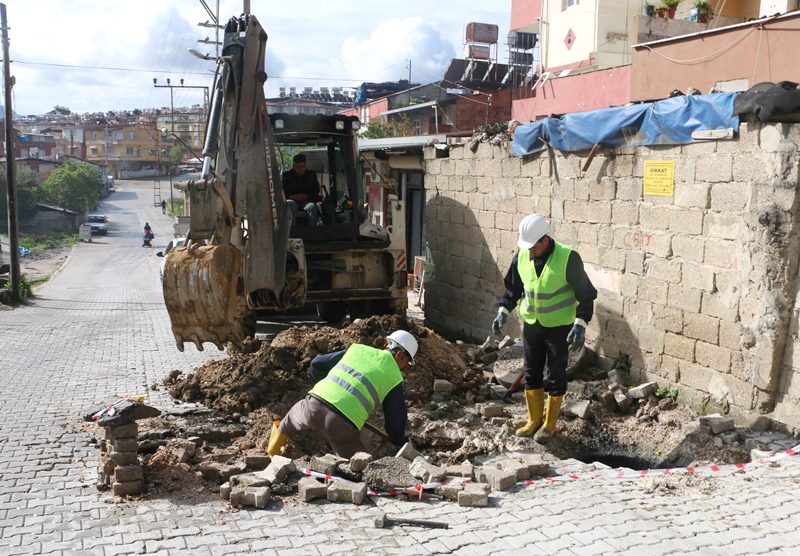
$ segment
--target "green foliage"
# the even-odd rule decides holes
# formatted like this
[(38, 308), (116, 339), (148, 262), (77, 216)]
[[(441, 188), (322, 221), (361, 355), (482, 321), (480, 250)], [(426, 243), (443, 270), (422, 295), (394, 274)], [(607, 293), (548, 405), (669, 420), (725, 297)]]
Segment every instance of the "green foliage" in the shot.
[(53, 171), (41, 186), (44, 199), (48, 202), (78, 212), (82, 212), (95, 209), (102, 186), (101, 177), (92, 169), (86, 165), (77, 164), (69, 160)]
[(169, 149), (169, 153), (168, 155), (170, 160), (173, 165), (178, 165), (182, 162), (183, 148), (181, 145), (174, 145)]
[(676, 387), (670, 388), (665, 387), (661, 387), (656, 391), (655, 396), (660, 399), (667, 398), (677, 399), (678, 395), (678, 390)]
[(681, 2), (683, 0), (662, 0), (663, 5), (667, 8), (674, 8), (678, 6)]
[(708, 0), (695, 0), (694, 5), (695, 8), (700, 12), (708, 12), (710, 9), (710, 5)]
[(360, 138), (371, 139), (377, 139), (391, 137), (401, 137), (414, 135), (413, 125), (406, 115), (402, 115), (399, 117), (386, 123), (375, 120), (371, 121), (364, 129), (360, 135)]
[(42, 194), (40, 181), (38, 175), (30, 171), (23, 171), (18, 174), (16, 181), (17, 205), (18, 218), (21, 220), (30, 220), (35, 216), (36, 210), (35, 204), (41, 201)]
[(177, 197), (166, 201), (167, 214), (173, 217), (178, 216), (185, 216), (185, 212), (184, 199), (180, 197)]
[(623, 385), (628, 385), (632, 383), (631, 371), (632, 367), (631, 359), (629, 355), (625, 354), (620, 354), (620, 356), (617, 360), (614, 367), (618, 372)]
[[(33, 285), (27, 278), (24, 274), (20, 276), (20, 283), (19, 290), (20, 300), (24, 300), (33, 296)], [(5, 297), (10, 299), (10, 293), (12, 288), (11, 281), (7, 281), (4, 286), (4, 290), (7, 292)]]
[(77, 234), (71, 233), (36, 233), (32, 234), (19, 234), (19, 245), (31, 250), (32, 252), (39, 251), (46, 249), (68, 247), (72, 246), (76, 243), (78, 238)]

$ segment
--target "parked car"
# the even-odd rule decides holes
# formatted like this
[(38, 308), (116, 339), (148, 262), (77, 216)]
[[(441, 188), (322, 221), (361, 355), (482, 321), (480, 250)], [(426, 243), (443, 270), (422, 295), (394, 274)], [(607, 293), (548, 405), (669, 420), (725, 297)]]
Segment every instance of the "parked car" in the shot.
[(95, 214), (91, 214), (87, 216), (85, 224), (90, 226), (93, 234), (97, 234), (106, 235), (108, 231), (109, 226), (107, 217), (105, 215)]
[(163, 281), (163, 275), (165, 263), (165, 257), (170, 251), (176, 247), (182, 246), (185, 243), (186, 239), (185, 237), (181, 237), (170, 240), (164, 250), (156, 253), (156, 256), (163, 258), (160, 264), (159, 273), (160, 280)]

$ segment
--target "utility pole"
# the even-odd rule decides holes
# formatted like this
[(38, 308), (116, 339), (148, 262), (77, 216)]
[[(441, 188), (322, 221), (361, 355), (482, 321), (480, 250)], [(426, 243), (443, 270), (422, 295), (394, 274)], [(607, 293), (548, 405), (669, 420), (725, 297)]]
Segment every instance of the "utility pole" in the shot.
[(408, 104), (411, 105), (411, 59), (408, 59)]
[(20, 301), (20, 285), (19, 246), (15, 183), (15, 148), (13, 138), (13, 129), (12, 90), (13, 80), (10, 74), (9, 44), (6, 7), (5, 3), (0, 3), (0, 25), (2, 29), (2, 42), (4, 65), (5, 117), (5, 132), (8, 222), (9, 232), (10, 256), (11, 297), (13, 301)]

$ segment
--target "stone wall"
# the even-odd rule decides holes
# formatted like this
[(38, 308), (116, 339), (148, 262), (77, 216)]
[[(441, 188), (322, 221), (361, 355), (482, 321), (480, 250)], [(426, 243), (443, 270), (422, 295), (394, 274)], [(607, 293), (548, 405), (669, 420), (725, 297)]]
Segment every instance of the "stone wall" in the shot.
[[(631, 359), (635, 380), (654, 379), (665, 385), (678, 385), (683, 400), (703, 411), (732, 412), (744, 425), (768, 416), (790, 428), (800, 428), (800, 362), (798, 279), (798, 179), (800, 175), (800, 125), (750, 123), (742, 125), (738, 139), (678, 146), (602, 149), (583, 173), (589, 153), (543, 153), (526, 158), (510, 157), (509, 147), (481, 144), (474, 154), (464, 143), (452, 143), (445, 159), (441, 150), (426, 149), (427, 237), (431, 258), (426, 276), (426, 318), (432, 327), (452, 335), (481, 341), (488, 334), (503, 287), (503, 277), (515, 254), (518, 222), (526, 213), (538, 212), (552, 219), (552, 236), (578, 250), (600, 295), (587, 338), (606, 366), (626, 354)], [(675, 189), (673, 197), (643, 196), (643, 162), (648, 159), (675, 160)], [(518, 335), (520, 326), (515, 313), (506, 331)]]

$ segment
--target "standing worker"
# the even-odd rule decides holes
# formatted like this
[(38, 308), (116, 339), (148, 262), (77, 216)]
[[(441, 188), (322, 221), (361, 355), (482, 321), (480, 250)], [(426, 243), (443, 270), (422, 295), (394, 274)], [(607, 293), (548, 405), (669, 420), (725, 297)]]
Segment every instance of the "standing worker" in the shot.
[(406, 443), (405, 431), (407, 419), (407, 409), (404, 396), (402, 371), (411, 366), (418, 347), (416, 339), (406, 331), (398, 330), (387, 336), (383, 350), (355, 343), (345, 350), (317, 356), (311, 362), (311, 375), (315, 384), (306, 397), (295, 404), (280, 422), (275, 421), (267, 447), (268, 455), (273, 456), (281, 452), (287, 440), (297, 432), (312, 429), (321, 431), (337, 455), (349, 459), (354, 453), (366, 450), (360, 438), (360, 432), (372, 412), (381, 404), (385, 418), (385, 429), (391, 442), (399, 447)]
[(161, 203), (162, 213), (162, 214), (166, 214), (166, 201), (162, 199)]
[[(568, 359), (568, 349), (579, 350), (584, 346), (586, 326), (593, 316), (593, 302), (598, 294), (586, 273), (579, 253), (549, 237), (550, 224), (542, 215), (530, 214), (523, 218), (519, 226), (518, 246), (519, 250), (504, 279), (505, 291), (499, 303), (500, 307), (492, 325), (493, 332), (499, 336), (510, 312), (519, 304), (519, 314), (523, 322), (524, 372), (525, 397), (528, 415), (527, 423), (516, 431), (517, 436), (526, 437), (534, 436), (535, 441), (545, 445), (553, 436), (562, 400), (567, 388), (566, 370)], [(543, 415), (545, 389), (548, 393), (546, 411)], [(544, 372), (546, 363), (548, 371), (546, 377)]]

